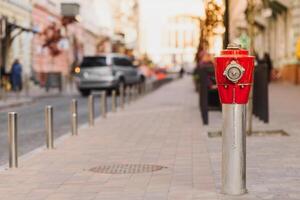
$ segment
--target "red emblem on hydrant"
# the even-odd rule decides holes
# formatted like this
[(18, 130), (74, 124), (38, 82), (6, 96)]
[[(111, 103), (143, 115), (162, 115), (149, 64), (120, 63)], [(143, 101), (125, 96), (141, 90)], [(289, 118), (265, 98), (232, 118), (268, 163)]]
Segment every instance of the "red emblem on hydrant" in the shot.
[(241, 49), (239, 45), (233, 44), (229, 44), (226, 50), (221, 51), (221, 55), (215, 58), (216, 60), (216, 68), (215, 72), (218, 89), (220, 100), (222, 104), (246, 104), (248, 101), (249, 95), (253, 81), (254, 60), (254, 56), (250, 56), (247, 50)]

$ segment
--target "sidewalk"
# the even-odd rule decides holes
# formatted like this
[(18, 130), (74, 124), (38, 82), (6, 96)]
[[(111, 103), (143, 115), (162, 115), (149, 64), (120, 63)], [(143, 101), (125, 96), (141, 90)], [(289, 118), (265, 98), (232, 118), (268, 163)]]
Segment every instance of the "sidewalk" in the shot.
[[(257, 136), (247, 137), (247, 187), (249, 194), (243, 197), (229, 198), (230, 199), (251, 199), (255, 200), (259, 199), (286, 200), (300, 200), (300, 120), (300, 108), (299, 104), (300, 94), (300, 87), (286, 84), (275, 84), (270, 84), (270, 95), (269, 99), (270, 103), (270, 124), (264, 124), (256, 119), (254, 121), (253, 131), (260, 130), (277, 130), (282, 129), (291, 136)], [(220, 191), (221, 175), (221, 138), (208, 138), (207, 142), (215, 179), (217, 191)], [(221, 130), (221, 123), (222, 117), (220, 112), (214, 112), (210, 113), (210, 122), (212, 122), (209, 126), (203, 127), (203, 133), (207, 135), (207, 131), (214, 131)]]
[[(22, 91), (23, 92), (18, 93), (14, 92), (5, 92), (4, 94), (4, 98), (1, 98), (0, 101), (0, 110), (2, 109), (6, 109), (6, 108), (19, 106), (24, 104), (28, 104), (34, 101), (35, 100), (42, 98), (58, 96), (59, 95), (63, 95), (56, 88), (52, 89), (49, 90), (51, 91), (46, 92), (45, 89), (35, 85), (32, 85), (27, 93), (24, 88)], [(73, 92), (74, 94), (76, 93), (75, 88)], [(70, 94), (70, 92), (67, 93)]]
[(190, 77), (181, 80), (177, 80), (132, 103), (123, 110), (116, 113), (110, 113), (107, 119), (97, 119), (93, 128), (83, 127), (79, 129), (79, 137), (66, 137), (62, 142), (56, 143), (56, 150), (44, 150), (25, 159), (21, 159), (19, 169), (0, 171), (0, 200), (169, 200), (262, 200), (266, 199), (279, 200), (300, 200), (300, 141), (299, 128), (300, 108), (297, 101), (300, 97), (299, 87), (284, 85), (270, 85), (270, 97), (271, 123), (267, 125), (255, 120), (253, 129), (283, 129), (291, 135), (287, 137), (279, 136), (247, 137), (247, 186), (249, 193), (243, 196), (224, 196), (220, 194), (221, 144), (221, 138), (207, 138), (207, 130), (220, 130), (221, 120), (221, 112), (212, 112), (210, 116), (211, 125), (202, 127), (198, 105), (198, 100)]
[[(187, 79), (175, 81), (142, 98), (115, 114), (109, 114), (108, 119), (97, 119), (95, 128), (81, 128), (77, 137), (68, 137), (64, 142), (57, 145), (55, 150), (51, 151), (45, 150), (25, 160), (21, 160), (19, 169), (0, 172), (0, 199), (11, 200), (19, 199), (50, 200), (67, 200), (112, 199), (132, 200), (145, 199), (149, 200), (172, 199), (184, 200), (195, 199), (202, 199), (207, 200), (216, 198), (214, 182), (204, 137), (198, 133), (201, 127), (196, 95), (193, 91), (191, 79)], [(116, 165), (120, 164), (152, 164), (162, 166), (161, 170), (153, 172), (127, 174), (126, 171), (159, 169), (159, 167), (143, 167), (139, 169), (121, 169), (122, 174), (113, 174), (105, 173), (95, 173), (88, 169), (99, 166)], [(119, 170), (112, 170), (111, 173), (117, 173)]]

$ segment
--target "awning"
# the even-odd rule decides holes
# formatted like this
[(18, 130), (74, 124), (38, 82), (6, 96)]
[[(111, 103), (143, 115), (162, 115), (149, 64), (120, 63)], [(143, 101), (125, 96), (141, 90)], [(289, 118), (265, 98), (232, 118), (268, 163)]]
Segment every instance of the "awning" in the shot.
[(278, 1), (276, 0), (269, 0), (269, 6), (272, 10), (273, 16), (274, 17), (279, 14), (279, 15), (285, 12), (287, 12), (288, 8), (284, 5)]

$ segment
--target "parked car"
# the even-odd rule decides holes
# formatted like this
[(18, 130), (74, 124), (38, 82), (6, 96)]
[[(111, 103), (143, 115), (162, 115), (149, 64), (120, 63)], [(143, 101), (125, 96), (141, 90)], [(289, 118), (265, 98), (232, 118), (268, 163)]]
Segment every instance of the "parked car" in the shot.
[(125, 87), (129, 85), (140, 83), (145, 81), (145, 77), (133, 64), (131, 60), (127, 57), (123, 55), (117, 54), (104, 54), (104, 55), (84, 57), (82, 62), (79, 68), (75, 69), (77, 84), (78, 89), (83, 96), (89, 95), (92, 90), (110, 90), (114, 89), (117, 90), (121, 87)]

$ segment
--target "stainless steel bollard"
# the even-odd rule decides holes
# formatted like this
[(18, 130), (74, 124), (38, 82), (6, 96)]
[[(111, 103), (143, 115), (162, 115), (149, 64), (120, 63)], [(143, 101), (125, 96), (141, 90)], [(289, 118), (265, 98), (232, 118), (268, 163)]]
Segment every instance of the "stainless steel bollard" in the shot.
[(53, 129), (53, 107), (49, 105), (45, 107), (45, 118), (46, 134), (46, 145), (48, 149), (52, 149), (54, 148), (54, 144)]
[(72, 99), (71, 106), (71, 129), (72, 135), (78, 135), (78, 116), (77, 105), (77, 101), (76, 99)]
[(93, 95), (89, 95), (88, 102), (89, 119), (89, 125), (90, 127), (94, 126), (94, 97)]
[(246, 104), (223, 104), (223, 120), (222, 145), (223, 143), (222, 150), (222, 193), (227, 194), (235, 195), (239, 195), (243, 194), (247, 192), (246, 187), (246, 134), (245, 130), (246, 112)]
[(138, 88), (138, 96), (140, 97), (142, 94), (142, 83), (139, 83)]
[(136, 99), (136, 88), (137, 87), (133, 86), (131, 88), (131, 101), (135, 101)]
[(126, 91), (127, 95), (126, 94), (127, 98), (127, 103), (130, 104), (131, 102), (131, 96), (132, 98), (131, 91), (131, 86), (128, 86), (127, 89), (127, 93)]
[(117, 110), (117, 105), (116, 96), (116, 92), (114, 89), (112, 92), (112, 112), (116, 112)]
[(120, 105), (121, 109), (124, 109), (125, 98), (124, 93), (124, 87), (120, 87), (119, 90), (120, 101)]
[(107, 117), (107, 100), (106, 93), (104, 90), (101, 94), (101, 97), (100, 110), (102, 117), (105, 118)]
[(141, 95), (144, 95), (146, 92), (146, 81), (145, 81), (141, 83)]
[(133, 88), (133, 92), (134, 100), (136, 101), (138, 98), (138, 87), (136, 84)]
[(9, 148), (9, 168), (17, 168), (18, 166), (18, 156), (17, 139), (17, 134), (18, 130), (17, 125), (17, 113), (15, 112), (9, 112), (8, 115), (8, 130)]

